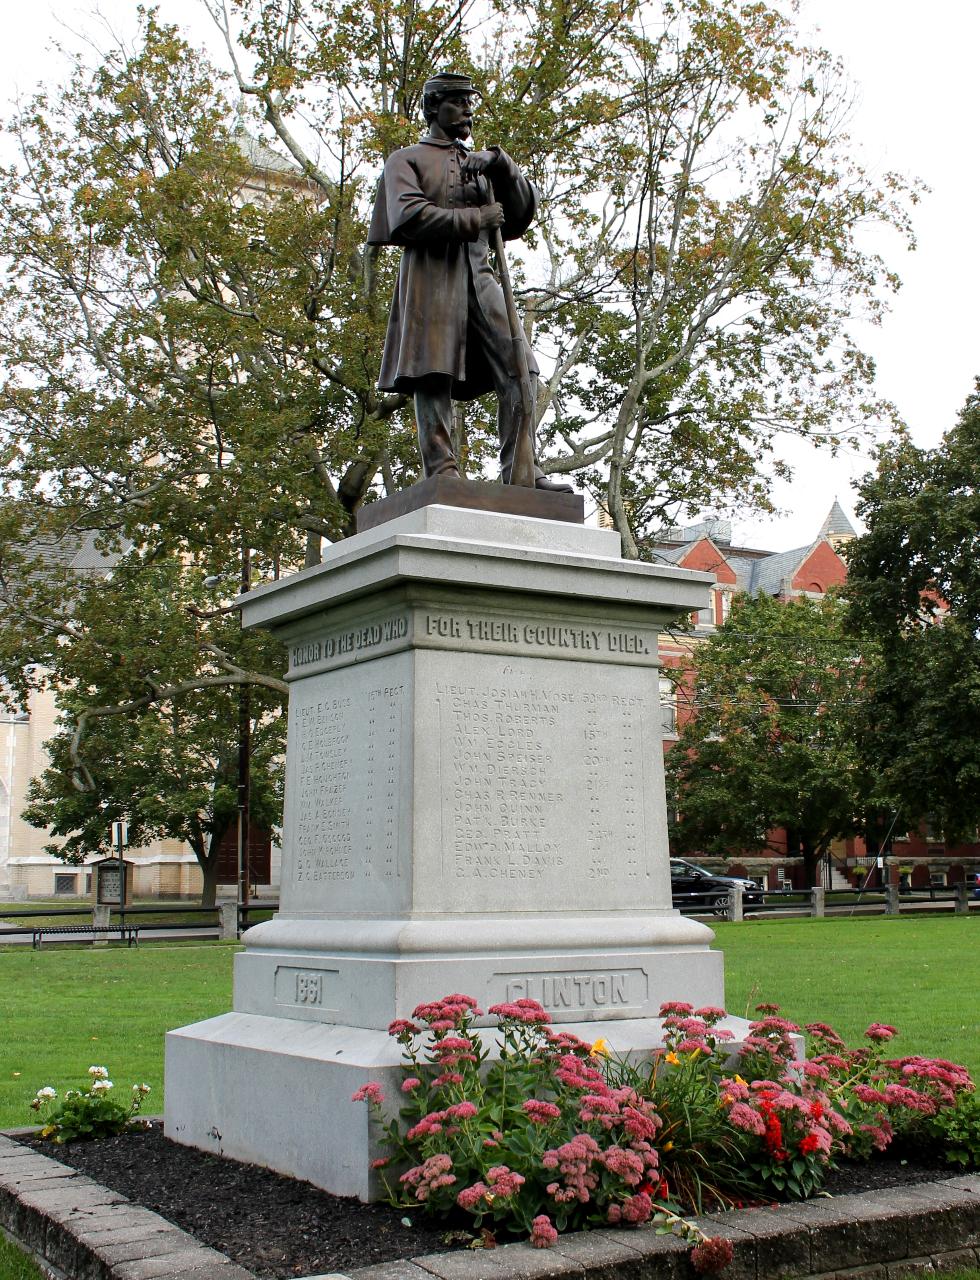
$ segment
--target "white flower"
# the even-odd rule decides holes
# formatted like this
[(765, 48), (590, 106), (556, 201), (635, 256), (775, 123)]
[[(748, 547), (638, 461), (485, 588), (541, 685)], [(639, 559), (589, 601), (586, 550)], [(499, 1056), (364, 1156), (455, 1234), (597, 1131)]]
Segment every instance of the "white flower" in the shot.
[(57, 1095), (56, 1091), (53, 1087), (47, 1086), (38, 1090), (36, 1096), (39, 1099), (54, 1099)]
[(95, 1080), (91, 1086), (91, 1093), (105, 1092), (114, 1088), (113, 1083), (109, 1080), (100, 1078)]
[(151, 1087), (147, 1083), (133, 1084), (133, 1093), (136, 1094), (146, 1095), (151, 1091)]
[(97, 1079), (107, 1079), (109, 1075), (108, 1069), (103, 1066), (90, 1066), (87, 1073)]
[(75, 1089), (67, 1089), (65, 1095), (66, 1100), (79, 1096), (80, 1096), (80, 1091)]

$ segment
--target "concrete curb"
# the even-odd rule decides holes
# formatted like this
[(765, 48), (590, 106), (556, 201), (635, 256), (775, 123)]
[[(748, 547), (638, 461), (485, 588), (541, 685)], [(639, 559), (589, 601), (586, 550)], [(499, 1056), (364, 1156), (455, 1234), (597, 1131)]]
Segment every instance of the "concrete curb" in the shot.
[[(735, 1255), (721, 1280), (833, 1280), (892, 1280), (980, 1265), (980, 1173), (901, 1188), (707, 1216), (696, 1221), (709, 1234), (729, 1237)], [(0, 1225), (28, 1250), (72, 1280), (253, 1280), (253, 1274), (157, 1215), (62, 1164), (0, 1134)], [(520, 1242), (486, 1250), (430, 1255), (305, 1280), (534, 1280), (693, 1280), (685, 1243), (641, 1227), (635, 1230), (613, 1229), (563, 1236), (552, 1249), (538, 1250)]]
[(0, 1223), (24, 1248), (72, 1280), (234, 1280), (254, 1280), (252, 1274), (151, 1211), (134, 1204), (74, 1170), (0, 1134)]

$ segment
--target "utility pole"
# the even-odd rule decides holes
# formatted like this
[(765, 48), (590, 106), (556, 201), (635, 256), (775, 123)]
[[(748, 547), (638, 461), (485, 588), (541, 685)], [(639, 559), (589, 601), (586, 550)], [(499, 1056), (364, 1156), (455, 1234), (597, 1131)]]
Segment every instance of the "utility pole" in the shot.
[[(249, 822), (251, 735), (251, 709), (250, 686), (244, 682), (239, 689), (238, 761), (237, 780), (238, 834), (237, 864), (238, 878), (239, 928), (249, 905), (251, 889)], [(251, 555), (249, 547), (243, 543), (240, 587), (242, 595), (250, 590), (251, 580)]]

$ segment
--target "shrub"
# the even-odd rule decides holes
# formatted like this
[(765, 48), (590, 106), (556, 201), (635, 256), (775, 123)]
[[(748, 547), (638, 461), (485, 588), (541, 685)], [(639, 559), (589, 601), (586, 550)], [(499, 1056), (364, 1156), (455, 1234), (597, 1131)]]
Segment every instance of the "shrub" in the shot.
[(724, 1010), (710, 1007), (696, 1009), (684, 1002), (668, 1002), (659, 1010), (663, 1018), (664, 1048), (644, 1068), (610, 1059), (606, 1065), (606, 1076), (616, 1083), (629, 1085), (654, 1102), (662, 1123), (656, 1138), (660, 1178), (657, 1189), (660, 1198), (701, 1212), (713, 1208), (728, 1208), (739, 1199), (752, 1197), (753, 1187), (744, 1174), (744, 1143), (739, 1133), (734, 1131), (720, 1102), (724, 1072), (724, 1044), (733, 1034), (717, 1025), (726, 1015)]
[[(656, 1217), (659, 1228), (676, 1232), (696, 1246), (708, 1243), (708, 1236), (661, 1201), (658, 1152), (653, 1144), (663, 1123), (652, 1100), (631, 1084), (607, 1080), (603, 1048), (549, 1028), (550, 1017), (538, 1003), (523, 999), (491, 1007), (500, 1038), (493, 1062), (474, 1021), (481, 1014), (471, 997), (456, 994), (416, 1008), (412, 1021), (396, 1020), (388, 1030), (402, 1044), (406, 1062), (400, 1122), (390, 1122), (384, 1132), (393, 1157), (375, 1162), (392, 1203), (466, 1221), (474, 1232), (492, 1240), (495, 1230), (527, 1235), (533, 1245), (547, 1248), (562, 1231), (609, 1223), (638, 1224)], [(368, 1083), (353, 1095), (381, 1112), (384, 1097), (377, 1083)], [(725, 1252), (722, 1245), (703, 1254), (702, 1267), (709, 1270)]]
[(52, 1087), (46, 1086), (38, 1090), (30, 1105), (31, 1109), (46, 1116), (41, 1136), (59, 1144), (116, 1135), (141, 1123), (137, 1119), (144, 1097), (151, 1091), (148, 1084), (134, 1084), (128, 1102), (118, 1101), (113, 1093), (114, 1085), (105, 1066), (92, 1066), (87, 1070), (91, 1080), (81, 1088), (66, 1090), (60, 1105), (55, 1106), (59, 1095)]
[(974, 1093), (961, 1093), (953, 1105), (942, 1109), (925, 1121), (924, 1129), (931, 1142), (941, 1150), (947, 1162), (968, 1169), (980, 1169), (980, 1098)]
[[(928, 1123), (959, 1135), (957, 1149), (975, 1161), (980, 1132), (969, 1073), (951, 1062), (915, 1057), (885, 1060), (884, 1053), (896, 1030), (873, 1022), (859, 1047), (851, 1048), (825, 1023), (806, 1028), (815, 1051), (808, 1060), (796, 1056), (801, 1030), (770, 1005), (759, 1006), (733, 1072), (721, 1010), (671, 1001), (661, 1008), (665, 1046), (644, 1063), (611, 1058), (602, 1040), (592, 1045), (551, 1027), (548, 1013), (535, 1001), (523, 999), (491, 1007), (499, 1038), (491, 1054), (492, 1033), (475, 1027), (480, 1013), (471, 997), (456, 994), (417, 1007), (411, 1020), (396, 1020), (388, 1030), (402, 1045), (406, 1064), (399, 1119), (388, 1121), (384, 1133), (390, 1156), (375, 1162), (391, 1203), (467, 1223), (473, 1235), (491, 1243), (497, 1232), (526, 1235), (539, 1248), (552, 1244), (558, 1232), (608, 1224), (636, 1225), (652, 1220), (660, 1230), (677, 1232), (697, 1246), (691, 1260), (700, 1270), (718, 1269), (726, 1249), (680, 1216), (683, 1212), (770, 1198), (803, 1199), (816, 1193), (837, 1156), (867, 1159), (898, 1134), (921, 1134)], [(384, 1118), (381, 1086), (371, 1082), (355, 1093)]]

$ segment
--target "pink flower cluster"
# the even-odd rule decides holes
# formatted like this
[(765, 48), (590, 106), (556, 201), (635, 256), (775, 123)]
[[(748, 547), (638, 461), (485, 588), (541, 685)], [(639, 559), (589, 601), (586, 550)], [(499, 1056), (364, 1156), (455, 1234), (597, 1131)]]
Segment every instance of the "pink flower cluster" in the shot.
[(414, 1192), (415, 1199), (420, 1203), (426, 1202), (432, 1192), (455, 1183), (457, 1178), (450, 1172), (453, 1167), (451, 1157), (446, 1154), (437, 1154), (426, 1159), (423, 1164), (410, 1169), (400, 1176), (400, 1180), (403, 1185)]
[(447, 1035), (435, 1041), (432, 1047), (432, 1052), (440, 1067), (446, 1069), (456, 1066), (461, 1062), (468, 1062), (475, 1063), (479, 1060), (473, 1050), (474, 1046), (470, 1040), (464, 1037), (451, 1035)]
[(491, 1015), (497, 1016), (502, 1022), (512, 1021), (530, 1025), (542, 1026), (551, 1023), (551, 1016), (539, 1003), (531, 999), (523, 998), (510, 1002), (501, 1003), (490, 1007), (488, 1011)]
[(406, 1135), (407, 1141), (414, 1142), (444, 1132), (450, 1134), (458, 1131), (458, 1125), (454, 1125), (452, 1121), (465, 1121), (478, 1115), (478, 1109), (472, 1102), (464, 1100), (441, 1110), (436, 1110), (428, 1113), (409, 1129)]
[(407, 1019), (395, 1019), (388, 1025), (388, 1034), (402, 1043), (407, 1043), (415, 1036), (421, 1034), (422, 1028)]
[(507, 1200), (516, 1195), (525, 1182), (525, 1178), (505, 1165), (491, 1167), (487, 1173), (487, 1183), (479, 1181), (460, 1191), (456, 1198), (458, 1205), (466, 1211), (481, 1214), (498, 1200)]
[(899, 1075), (902, 1083), (928, 1094), (941, 1106), (952, 1106), (960, 1094), (973, 1091), (973, 1082), (968, 1069), (944, 1059), (930, 1059), (919, 1056), (910, 1056), (900, 1059), (887, 1061), (883, 1066)]
[(431, 1032), (446, 1032), (460, 1027), (469, 1016), (479, 1016), (481, 1012), (476, 1003), (471, 997), (459, 993), (455, 993), (444, 997), (438, 1001), (420, 1004), (413, 1011), (413, 1017), (424, 1021)]
[(706, 1006), (696, 1009), (686, 1002), (670, 1001), (662, 1004), (659, 1013), (663, 1020), (665, 1045), (668, 1052), (679, 1053), (701, 1053), (707, 1055), (713, 1054), (718, 1042), (733, 1040), (733, 1032), (715, 1025), (727, 1015), (725, 1010), (714, 1006)]
[(537, 1125), (545, 1125), (561, 1116), (561, 1109), (553, 1103), (535, 1099), (529, 1099), (522, 1104), (522, 1109), (532, 1122)]
[(548, 1248), (555, 1244), (558, 1238), (558, 1233), (547, 1215), (539, 1215), (532, 1220), (532, 1229), (529, 1239), (532, 1246), (539, 1248)]
[(623, 1222), (633, 1225), (638, 1225), (649, 1220), (653, 1211), (653, 1202), (648, 1192), (640, 1192), (629, 1197), (621, 1204), (615, 1203), (609, 1206), (607, 1213), (607, 1219), (610, 1224), (617, 1224)]
[(810, 1023), (806, 1028), (820, 1051), (801, 1066), (806, 1082), (818, 1081), (827, 1094), (853, 1109), (858, 1104), (867, 1110), (854, 1116), (854, 1131), (847, 1150), (857, 1157), (871, 1149), (884, 1150), (892, 1140), (896, 1129), (911, 1130), (921, 1117), (935, 1114), (942, 1107), (952, 1105), (961, 1091), (973, 1089), (969, 1071), (945, 1060), (913, 1057), (882, 1061), (880, 1049), (898, 1034), (893, 1026), (875, 1021), (863, 1033), (871, 1045), (849, 1049), (841, 1037), (827, 1023)]
[(795, 1092), (796, 1081), (789, 1077), (782, 1081), (758, 1080), (748, 1084), (738, 1078), (722, 1080), (720, 1100), (733, 1127), (760, 1140), (760, 1147), (778, 1164), (798, 1155), (813, 1156), (821, 1164), (827, 1163), (836, 1143), (851, 1132), (849, 1122), (832, 1107), (826, 1095), (804, 1083), (802, 1092)]
[(366, 1101), (379, 1106), (384, 1102), (384, 1094), (380, 1085), (375, 1082), (368, 1082), (357, 1089), (351, 1098), (352, 1102)]
[(889, 1041), (897, 1035), (897, 1031), (895, 1027), (886, 1024), (878, 1023), (872, 1023), (866, 1030), (864, 1034), (869, 1039), (875, 1042), (882, 1043)]
[(757, 1011), (762, 1012), (762, 1017), (750, 1023), (750, 1034), (744, 1039), (740, 1055), (741, 1068), (747, 1073), (759, 1075), (767, 1072), (777, 1076), (795, 1059), (795, 1050), (791, 1036), (800, 1032), (800, 1028), (796, 1023), (778, 1016), (778, 1006), (766, 1004), (757, 1006)]
[(548, 1028), (545, 1033), (546, 1042), (551, 1056), (575, 1055), (586, 1058), (591, 1057), (591, 1045), (570, 1032), (565, 1031), (557, 1032)]
[[(557, 1203), (588, 1203), (600, 1181), (604, 1170), (618, 1179), (628, 1188), (651, 1186), (659, 1179), (657, 1152), (645, 1140), (636, 1140), (626, 1146), (611, 1146), (603, 1149), (590, 1134), (579, 1133), (560, 1147), (545, 1152), (542, 1158), (543, 1167), (558, 1174), (556, 1180), (548, 1184), (547, 1191)], [(627, 1221), (641, 1220), (627, 1217)]]

